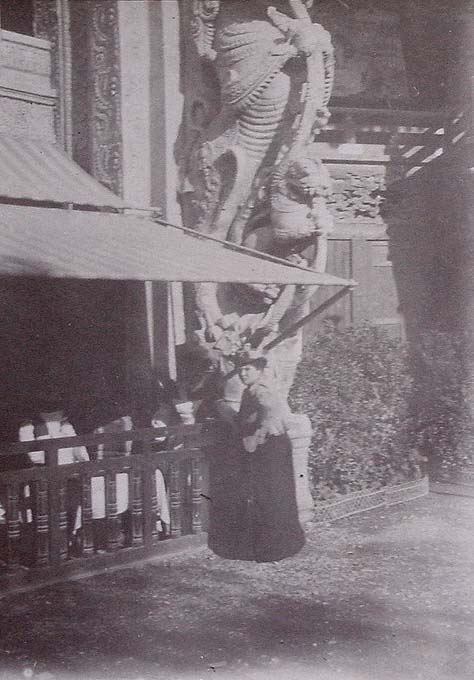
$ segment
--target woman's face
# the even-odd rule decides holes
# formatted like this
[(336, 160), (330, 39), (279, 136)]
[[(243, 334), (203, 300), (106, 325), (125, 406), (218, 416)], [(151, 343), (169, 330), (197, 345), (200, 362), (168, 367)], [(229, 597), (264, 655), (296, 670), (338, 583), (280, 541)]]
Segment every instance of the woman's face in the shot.
[(261, 370), (255, 366), (251, 364), (243, 365), (239, 370), (239, 375), (244, 385), (248, 386), (252, 385), (260, 378), (261, 374)]

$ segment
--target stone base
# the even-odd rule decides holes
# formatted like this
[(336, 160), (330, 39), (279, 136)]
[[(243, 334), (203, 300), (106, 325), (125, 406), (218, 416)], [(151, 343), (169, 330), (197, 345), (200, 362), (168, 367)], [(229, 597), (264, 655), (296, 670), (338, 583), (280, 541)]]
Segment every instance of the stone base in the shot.
[(312, 519), (314, 507), (314, 503), (311, 495), (310, 488), (308, 466), (308, 459), (309, 451), (312, 435), (312, 429), (309, 417), (303, 414), (292, 414), (288, 434), (291, 442), (296, 492), (297, 503), (300, 522), (304, 523)]

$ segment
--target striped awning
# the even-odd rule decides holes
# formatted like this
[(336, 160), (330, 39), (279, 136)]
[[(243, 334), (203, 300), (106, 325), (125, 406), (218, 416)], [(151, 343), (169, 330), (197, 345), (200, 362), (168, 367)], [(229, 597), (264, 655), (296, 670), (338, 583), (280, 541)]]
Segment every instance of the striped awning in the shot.
[(75, 205), (114, 208), (123, 208), (122, 200), (103, 186), (69, 158), (58, 145), (25, 138), (19, 138), (0, 135), (0, 200), (39, 202), (53, 204), (71, 204)]
[(262, 283), (345, 286), (352, 286), (354, 282), (326, 274), (295, 266), (285, 261), (254, 251), (203, 237), (191, 231), (155, 222), (149, 219), (123, 214), (39, 207), (0, 205), (0, 276), (39, 276), (59, 278), (211, 282)]

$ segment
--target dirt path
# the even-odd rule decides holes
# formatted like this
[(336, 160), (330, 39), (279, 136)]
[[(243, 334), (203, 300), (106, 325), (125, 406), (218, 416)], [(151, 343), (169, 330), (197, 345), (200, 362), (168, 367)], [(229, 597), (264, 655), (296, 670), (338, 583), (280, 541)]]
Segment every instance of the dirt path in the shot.
[(16, 678), (94, 680), (116, 679), (191, 680), (405, 680), (474, 680), (474, 499), (433, 494), (418, 501), (340, 521), (327, 526), (308, 525), (307, 545), (299, 556), (279, 563), (261, 565), (221, 560), (205, 549), (198, 553), (65, 584), (27, 595), (18, 595), (2, 601), (0, 648), (0, 678)]

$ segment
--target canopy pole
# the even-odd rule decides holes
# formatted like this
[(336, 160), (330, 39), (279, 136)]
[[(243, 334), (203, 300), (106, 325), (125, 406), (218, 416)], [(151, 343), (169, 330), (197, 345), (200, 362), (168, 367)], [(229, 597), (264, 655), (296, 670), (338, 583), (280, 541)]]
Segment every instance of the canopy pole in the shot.
[(323, 312), (333, 304), (343, 297), (349, 292), (353, 290), (354, 285), (344, 287), (321, 304), (297, 322), (288, 328), (266, 345), (263, 348), (264, 351), (268, 351), (272, 349), (289, 337), (291, 337), (295, 332), (308, 323), (310, 320)]
[[(263, 351), (269, 351), (291, 336), (310, 320), (323, 312), (333, 304), (343, 297), (348, 293), (353, 290), (355, 284), (344, 287), (312, 311), (290, 327), (284, 331), (272, 341), (263, 347)], [(238, 369), (234, 368), (223, 377), (227, 380), (237, 375)]]
[(155, 323), (153, 303), (153, 283), (150, 281), (145, 281), (144, 286), (146, 317), (147, 333), (150, 362), (153, 369), (155, 366)]

